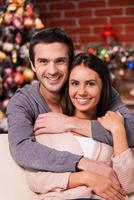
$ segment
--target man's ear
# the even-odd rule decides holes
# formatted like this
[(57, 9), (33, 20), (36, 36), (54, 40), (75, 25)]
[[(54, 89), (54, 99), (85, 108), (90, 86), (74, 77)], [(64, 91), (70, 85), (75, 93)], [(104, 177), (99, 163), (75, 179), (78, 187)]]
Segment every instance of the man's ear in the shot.
[(35, 66), (34, 68), (32, 61), (30, 61), (31, 67), (34, 72), (36, 72), (35, 70)]

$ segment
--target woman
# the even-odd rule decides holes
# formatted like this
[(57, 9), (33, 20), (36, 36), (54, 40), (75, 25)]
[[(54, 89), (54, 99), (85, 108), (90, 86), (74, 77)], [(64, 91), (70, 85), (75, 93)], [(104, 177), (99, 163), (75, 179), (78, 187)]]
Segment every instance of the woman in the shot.
[[(134, 163), (134, 159), (131, 151), (128, 147), (124, 125), (123, 117), (118, 113), (109, 112), (108, 109), (111, 96), (111, 89), (110, 76), (108, 70), (102, 61), (96, 56), (84, 53), (81, 53), (76, 56), (72, 65), (67, 88), (63, 100), (62, 98), (63, 113), (80, 118), (94, 120), (98, 119), (105, 128), (110, 131), (113, 137), (113, 149), (109, 146), (95, 141), (90, 138), (71, 132), (60, 134), (47, 134), (36, 136), (37, 141), (41, 143), (62, 151), (69, 151), (73, 153), (83, 155), (91, 159), (103, 161), (113, 167), (123, 188), (124, 188), (127, 193), (134, 192), (134, 186), (133, 180), (134, 172), (134, 167), (132, 163)], [(93, 194), (95, 193), (100, 196), (99, 199), (112, 199), (116, 196), (116, 199), (123, 199), (121, 194), (116, 195), (116, 178), (107, 188), (103, 188), (109, 179), (95, 173), (95, 169), (87, 169), (88, 171), (80, 172), (81, 177), (76, 175), (78, 173), (66, 173), (32, 172), (28, 172), (28, 179), (29, 185), (34, 192), (40, 193), (41, 199), (72, 199), (82, 197), (97, 197)], [(121, 168), (123, 161), (127, 156), (126, 168)], [(85, 180), (81, 185), (77, 184), (77, 180), (82, 178)], [(129, 171), (129, 177), (127, 176)], [(103, 190), (100, 190), (101, 186)]]

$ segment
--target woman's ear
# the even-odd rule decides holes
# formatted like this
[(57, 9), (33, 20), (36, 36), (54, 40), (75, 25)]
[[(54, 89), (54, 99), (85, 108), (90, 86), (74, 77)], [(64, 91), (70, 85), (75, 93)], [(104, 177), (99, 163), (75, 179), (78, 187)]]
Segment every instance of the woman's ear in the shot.
[(30, 61), (31, 67), (34, 72), (36, 72), (35, 70), (35, 66), (34, 68), (32, 61)]

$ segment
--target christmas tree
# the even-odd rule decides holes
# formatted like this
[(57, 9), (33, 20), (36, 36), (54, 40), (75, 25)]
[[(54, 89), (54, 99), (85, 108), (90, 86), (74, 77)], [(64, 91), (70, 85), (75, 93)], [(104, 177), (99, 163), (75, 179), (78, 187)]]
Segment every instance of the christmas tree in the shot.
[(39, 17), (38, 11), (34, 8), (34, 4), (32, 1), (24, 0), (7, 0), (2, 6), (0, 12), (0, 121), (4, 116), (6, 110), (7, 104), (9, 100), (13, 95), (17, 88), (22, 87), (24, 84), (29, 83), (34, 79), (34, 74), (30, 67), (28, 58), (28, 54), (29, 42), (32, 35), (37, 31), (45, 27), (44, 25)]

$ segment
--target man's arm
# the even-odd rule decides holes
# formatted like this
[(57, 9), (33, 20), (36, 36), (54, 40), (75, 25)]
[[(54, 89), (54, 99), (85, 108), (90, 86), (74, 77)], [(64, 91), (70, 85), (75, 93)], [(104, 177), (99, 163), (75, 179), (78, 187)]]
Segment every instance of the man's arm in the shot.
[[(81, 158), (81, 156), (72, 154), (68, 152), (63, 152), (52, 149), (46, 146), (40, 144), (35, 141), (35, 138), (33, 134), (33, 126), (35, 122), (36, 117), (37, 116), (38, 116), (38, 107), (35, 101), (28, 100), (32, 98), (28, 92), (28, 95), (24, 95), (20, 92), (19, 94), (15, 94), (15, 95), (10, 101), (8, 105), (7, 111), (8, 121), (8, 128), (9, 144), (11, 153), (15, 161), (20, 165), (25, 168), (31, 169), (35, 169), (44, 171), (61, 172), (66, 172), (70, 171), (74, 172), (76, 167), (76, 163), (79, 163), (80, 158), (83, 164), (83, 161), (87, 158)], [(83, 165), (82, 163), (83, 170), (86, 169), (86, 164)], [(92, 164), (92, 162), (90, 162), (90, 167)], [(61, 123), (60, 121), (60, 125), (61, 127)], [(49, 124), (52, 124), (52, 120), (51, 123)], [(34, 111), (37, 110), (37, 112)]]
[[(69, 117), (60, 113), (45, 113), (47, 114), (42, 114), (38, 117), (36, 122), (35, 125), (35, 133), (36, 135), (49, 132), (50, 133), (60, 133), (68, 131), (72, 131), (88, 137), (92, 137), (96, 140), (113, 146), (113, 142), (111, 134), (102, 126), (98, 120), (90, 120), (92, 121), (87, 120), (79, 119), (75, 117)], [(114, 112), (118, 111), (123, 115), (125, 123), (126, 135), (127, 133), (127, 139), (129, 147), (134, 147), (134, 113), (131, 112), (121, 100), (119, 95), (115, 89), (113, 89), (111, 102), (109, 110), (114, 111)], [(53, 120), (53, 124), (51, 123)]]
[(88, 187), (91, 187), (94, 193), (106, 199), (113, 200), (115, 197), (118, 200), (124, 199), (125, 195), (124, 191), (123, 190), (120, 186), (120, 185), (111, 181), (111, 180), (104, 176), (94, 173), (87, 171), (83, 171), (81, 172), (71, 173), (69, 179), (68, 184), (68, 188), (75, 188), (75, 187), (84, 185)]
[(51, 171), (60, 172), (75, 171), (75, 167), (81, 156), (72, 154), (68, 152), (63, 152), (52, 149), (46, 146), (40, 144), (35, 141), (35, 138), (33, 134), (33, 124), (34, 124), (30, 107), (27, 97), (25, 97), (21, 95), (20, 95), (10, 100), (7, 110), (8, 122), (8, 128), (9, 144), (12, 156), (17, 163), (25, 168), (30, 168), (40, 170)]

